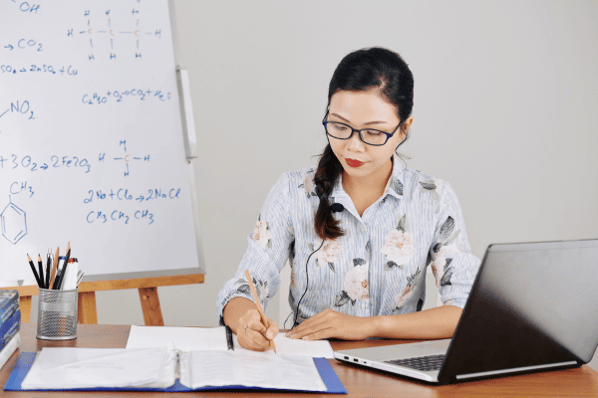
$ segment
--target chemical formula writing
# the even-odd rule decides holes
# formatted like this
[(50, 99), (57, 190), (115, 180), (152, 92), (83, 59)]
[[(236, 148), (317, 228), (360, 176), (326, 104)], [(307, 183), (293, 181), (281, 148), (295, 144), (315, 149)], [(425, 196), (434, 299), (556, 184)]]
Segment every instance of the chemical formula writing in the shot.
[(163, 31), (159, 28), (148, 29), (141, 26), (140, 21), (141, 12), (137, 9), (132, 9), (124, 16), (120, 13), (117, 20), (121, 23), (114, 25), (112, 19), (112, 10), (106, 9), (102, 11), (83, 10), (83, 17), (87, 19), (84, 27), (79, 29), (73, 28), (67, 29), (67, 37), (72, 39), (79, 37), (89, 41), (89, 45), (90, 51), (87, 57), (90, 61), (96, 60), (96, 54), (103, 59), (113, 60), (117, 60), (120, 54), (127, 57), (142, 58), (141, 48), (141, 41), (142, 37), (160, 39)]
[[(126, 140), (121, 140), (119, 145), (124, 151), (124, 156), (120, 157), (114, 157), (113, 160), (123, 162), (125, 166), (124, 176), (126, 177), (130, 176), (129, 165), (132, 162), (137, 161), (150, 162), (150, 155), (146, 155), (142, 157), (137, 156), (133, 156), (127, 153), (127, 144)], [(99, 162), (105, 162), (105, 153), (99, 153)]]
[(65, 66), (45, 65), (47, 64), (40, 65), (32, 64), (24, 66), (17, 66), (2, 64), (0, 67), (0, 74), (13, 74), (13, 75), (25, 73), (41, 73), (49, 75), (64, 76), (76, 76), (79, 72), (71, 65)]
[(91, 167), (87, 159), (74, 156), (60, 156), (54, 155), (50, 156), (50, 161), (36, 162), (30, 155), (20, 156), (12, 154), (8, 157), (0, 156), (0, 173), (4, 170), (25, 169), (32, 172), (52, 170), (69, 168), (83, 171), (85, 173), (90, 173)]
[(33, 120), (35, 119), (33, 110), (31, 110), (31, 106), (28, 100), (23, 101), (16, 101), (11, 103), (9, 109), (2, 111), (0, 108), (0, 120), (4, 116), (10, 113), (19, 116), (24, 116), (25, 119), (29, 120)]
[(95, 223), (102, 224), (109, 222), (119, 222), (123, 224), (129, 224), (133, 221), (145, 221), (149, 225), (154, 224), (154, 215), (148, 210), (137, 210), (130, 213), (123, 212), (119, 210), (113, 210), (109, 211), (92, 211), (88, 213), (86, 218), (87, 222), (91, 224)]
[(94, 201), (137, 201), (141, 203), (144, 202), (163, 199), (170, 200), (180, 199), (181, 192), (181, 188), (161, 189), (148, 189), (146, 193), (141, 194), (129, 192), (129, 189), (121, 188), (117, 189), (111, 189), (105, 193), (101, 190), (89, 190), (87, 196), (83, 199), (83, 203), (88, 204)]
[(99, 105), (108, 103), (110, 101), (123, 102), (126, 97), (136, 98), (141, 101), (152, 99), (156, 99), (160, 101), (165, 102), (172, 99), (172, 93), (168, 92), (162, 92), (162, 90), (138, 89), (130, 89), (132, 90), (116, 91), (107, 91), (105, 95), (96, 93), (92, 94), (84, 94), (81, 101), (85, 104), (90, 105)]
[(11, 194), (16, 195), (23, 193), (28, 194), (30, 198), (31, 197), (35, 194), (35, 192), (32, 186), (27, 184), (29, 183), (26, 181), (23, 182), (15, 181), (10, 186), (9, 190)]
[(20, 49), (28, 49), (39, 52), (43, 51), (43, 48), (42, 43), (38, 43), (36, 40), (32, 39), (21, 39), (15, 44), (9, 44), (4, 47), (10, 51), (14, 50), (15, 49), (19, 50)]
[(41, 6), (36, 4), (30, 3), (26, 1), (22, 1), (12, 0), (11, 1), (21, 12), (26, 13), (33, 14), (37, 14), (40, 9)]

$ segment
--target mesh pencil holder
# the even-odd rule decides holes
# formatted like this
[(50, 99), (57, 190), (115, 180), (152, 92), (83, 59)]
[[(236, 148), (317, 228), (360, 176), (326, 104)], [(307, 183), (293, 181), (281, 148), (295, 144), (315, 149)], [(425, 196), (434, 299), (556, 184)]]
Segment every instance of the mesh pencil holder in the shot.
[(37, 335), (37, 339), (58, 340), (65, 340), (77, 338), (78, 289), (68, 290), (51, 290), (39, 288)]

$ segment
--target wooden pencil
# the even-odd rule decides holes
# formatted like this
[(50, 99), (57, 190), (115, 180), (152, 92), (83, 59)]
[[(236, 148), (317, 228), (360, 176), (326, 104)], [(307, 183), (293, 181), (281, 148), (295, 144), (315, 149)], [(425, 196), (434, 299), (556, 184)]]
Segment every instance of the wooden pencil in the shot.
[(39, 288), (40, 287), (43, 288), (43, 284), (41, 281), (35, 268), (35, 266), (30, 256), (27, 253), (28, 260), (33, 273), (35, 277), (37, 283)]
[[(267, 329), (268, 327), (268, 322), (262, 307), (250, 274), (248, 270), (246, 270), (245, 275), (252, 293), (256, 306), (261, 318), (262, 322)], [(276, 354), (276, 349), (274, 341), (270, 339), (270, 345)]]
[(59, 248), (57, 248), (55, 254), (53, 263), (51, 271), (50, 282), (48, 286), (48, 289), (52, 289), (54, 284), (57, 270), (57, 267), (59, 259)]

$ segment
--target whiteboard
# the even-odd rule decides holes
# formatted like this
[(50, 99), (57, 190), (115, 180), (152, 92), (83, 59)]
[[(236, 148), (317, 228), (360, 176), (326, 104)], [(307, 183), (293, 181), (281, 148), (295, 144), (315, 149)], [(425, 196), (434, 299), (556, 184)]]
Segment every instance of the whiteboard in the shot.
[(166, 0), (114, 0), (92, 1), (71, 0), (30, 2), (15, 0), (0, 4), (0, 225), (0, 282), (7, 287), (17, 283), (36, 284), (26, 259), (60, 247), (63, 256), (68, 242), (88, 281), (205, 272), (195, 220), (191, 167), (186, 159), (169, 4)]

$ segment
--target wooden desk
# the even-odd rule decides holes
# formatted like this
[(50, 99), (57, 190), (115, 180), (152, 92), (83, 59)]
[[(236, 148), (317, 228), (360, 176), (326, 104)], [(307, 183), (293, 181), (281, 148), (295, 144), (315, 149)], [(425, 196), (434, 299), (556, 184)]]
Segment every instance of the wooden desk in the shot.
[[(586, 366), (574, 369), (500, 378), (442, 386), (434, 386), (390, 375), (373, 370), (367, 370), (330, 359), (333, 368), (349, 393), (347, 397), (385, 397), (390, 396), (413, 397), (570, 397), (598, 397), (598, 372)], [(78, 338), (70, 341), (54, 342), (36, 339), (36, 323), (23, 323), (21, 330), (22, 341), (19, 351), (36, 351), (49, 346), (116, 348), (125, 348), (130, 329), (128, 325), (78, 325)], [(0, 397), (62, 397), (67, 396), (89, 398), (95, 397), (100, 398), (123, 396), (144, 396), (172, 398), (176, 393), (119, 392), (10, 392), (0, 391)], [(226, 391), (222, 392), (180, 393), (186, 396), (191, 395), (213, 397), (222, 397), (271, 396), (287, 398), (298, 395), (329, 398), (342, 395), (320, 394), (298, 394), (290, 393), (268, 394), (244, 391), (238, 392)], [(377, 340), (362, 342), (332, 342), (333, 349), (342, 349), (393, 344), (394, 340)], [(0, 372), (0, 385), (4, 386), (15, 364), (19, 350), (9, 360)]]

